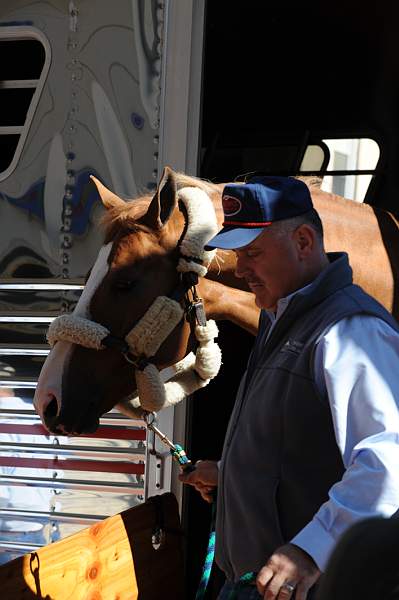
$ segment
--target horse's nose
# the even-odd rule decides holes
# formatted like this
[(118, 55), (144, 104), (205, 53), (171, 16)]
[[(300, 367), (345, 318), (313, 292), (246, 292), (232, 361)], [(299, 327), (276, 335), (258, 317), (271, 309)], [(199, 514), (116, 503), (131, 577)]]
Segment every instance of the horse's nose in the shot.
[(71, 344), (64, 342), (57, 342), (46, 359), (43, 366), (38, 380), (33, 403), (36, 410), (45, 426), (49, 429), (58, 415), (60, 414), (62, 402), (62, 377), (71, 349)]
[(57, 398), (53, 394), (49, 394), (43, 406), (43, 420), (44, 424), (50, 431), (54, 429), (55, 422), (57, 418), (58, 414), (58, 405)]
[(49, 431), (53, 431), (55, 427), (55, 422), (58, 416), (60, 409), (60, 403), (55, 392), (41, 389), (37, 388), (34, 400), (35, 408), (41, 419), (43, 424)]

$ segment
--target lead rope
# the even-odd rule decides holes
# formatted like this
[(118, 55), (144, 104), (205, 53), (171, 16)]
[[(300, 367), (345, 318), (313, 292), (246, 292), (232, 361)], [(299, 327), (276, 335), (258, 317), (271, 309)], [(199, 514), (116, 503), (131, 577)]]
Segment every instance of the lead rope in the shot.
[(236, 598), (238, 598), (239, 589), (244, 586), (250, 584), (254, 584), (256, 577), (256, 573), (254, 572), (249, 572), (240, 577), (242, 578), (240, 578), (234, 585), (234, 589), (232, 589), (227, 599), (228, 600), (236, 600)]
[[(203, 600), (209, 581), (214, 559), (216, 535), (215, 529), (216, 517), (216, 497), (215, 495), (212, 505), (212, 509), (211, 524), (207, 548), (199, 585), (196, 593), (195, 600)], [(247, 572), (234, 585), (234, 589), (231, 590), (226, 600), (237, 600), (239, 589), (244, 586), (255, 582), (256, 576), (256, 572)]]
[[(195, 600), (203, 600), (207, 589), (214, 560), (216, 535), (215, 531), (216, 515), (216, 495), (215, 493), (212, 505), (211, 525), (205, 558), (201, 574), (199, 585), (196, 593)], [(172, 457), (179, 465), (184, 473), (188, 473), (196, 469), (192, 462), (187, 456), (182, 446), (173, 442), (154, 425), (156, 416), (153, 412), (146, 412), (143, 417), (148, 429), (158, 436), (163, 443), (168, 446)], [(254, 581), (256, 577), (256, 573), (252, 572), (248, 572), (241, 577), (235, 586), (240, 587), (248, 584)], [(239, 589), (233, 589), (228, 596), (228, 600), (236, 600)]]
[[(168, 446), (173, 459), (178, 463), (184, 473), (188, 473), (196, 469), (187, 455), (182, 446), (171, 441), (154, 424), (155, 418), (155, 414), (150, 412), (146, 412), (143, 417), (148, 429), (158, 436), (162, 442)], [(214, 558), (215, 538), (215, 529), (216, 503), (214, 500), (212, 507), (212, 512), (211, 533), (209, 537), (208, 546), (199, 585), (196, 593), (195, 600), (203, 600), (208, 584)]]
[(212, 507), (211, 526), (206, 553), (201, 575), (200, 581), (195, 598), (195, 600), (201, 600), (204, 598), (206, 590), (208, 585), (213, 564), (214, 560), (215, 548), (215, 543), (216, 535), (215, 531), (216, 511), (216, 497), (212, 503)]

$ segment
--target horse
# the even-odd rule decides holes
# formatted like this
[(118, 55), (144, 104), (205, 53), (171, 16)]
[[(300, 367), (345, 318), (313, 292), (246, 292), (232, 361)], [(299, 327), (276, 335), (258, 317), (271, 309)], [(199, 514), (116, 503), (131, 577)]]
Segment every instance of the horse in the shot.
[[(46, 360), (40, 375), (33, 403), (45, 427), (53, 434), (78, 435), (94, 432), (101, 416), (116, 406), (125, 414), (142, 416), (137, 399), (128, 404), (137, 387), (159, 389), (161, 378), (153, 374), (167, 373), (162, 379), (172, 378), (178, 373), (172, 366), (182, 364), (193, 348), (202, 344), (206, 363), (215, 332), (203, 344), (200, 340), (207, 320), (228, 320), (256, 335), (259, 311), (245, 281), (235, 276), (235, 253), (230, 251), (217, 251), (214, 257), (202, 252), (204, 243), (220, 228), (223, 220), (221, 197), (224, 184), (215, 184), (174, 171), (166, 166), (154, 196), (146, 195), (127, 203), (93, 178), (106, 211), (103, 220), (105, 231), (104, 243), (73, 314), (74, 323), (66, 323), (67, 334), (61, 335), (59, 326), (50, 342), (56, 342)], [(389, 213), (323, 192), (315, 179), (307, 179), (307, 184), (324, 226), (326, 251), (348, 251), (354, 274), (354, 280), (398, 317), (399, 313), (396, 301), (398, 227), (395, 217)], [(186, 241), (187, 231), (195, 231), (196, 219), (200, 220), (203, 239)], [(83, 343), (75, 326), (81, 320), (84, 331), (88, 323), (92, 324)], [(210, 230), (203, 214), (210, 208), (214, 222)], [(154, 335), (164, 328), (163, 336), (154, 343)], [(206, 368), (198, 380), (208, 382)], [(125, 341), (134, 339), (135, 352)], [(179, 267), (182, 260), (190, 276)], [(145, 352), (140, 341), (143, 336), (147, 345)], [(152, 368), (144, 382), (142, 373)], [(184, 307), (176, 313), (176, 304)], [(189, 197), (191, 204), (183, 203)], [(162, 297), (161, 307), (156, 303)]]

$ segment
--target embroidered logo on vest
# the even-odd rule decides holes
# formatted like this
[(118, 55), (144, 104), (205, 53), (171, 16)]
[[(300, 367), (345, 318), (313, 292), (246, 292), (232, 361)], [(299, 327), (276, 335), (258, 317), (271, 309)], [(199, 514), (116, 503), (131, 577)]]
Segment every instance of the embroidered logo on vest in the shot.
[(290, 352), (299, 355), (303, 348), (305, 344), (302, 342), (290, 339), (285, 342), (285, 343), (281, 349), (280, 352)]

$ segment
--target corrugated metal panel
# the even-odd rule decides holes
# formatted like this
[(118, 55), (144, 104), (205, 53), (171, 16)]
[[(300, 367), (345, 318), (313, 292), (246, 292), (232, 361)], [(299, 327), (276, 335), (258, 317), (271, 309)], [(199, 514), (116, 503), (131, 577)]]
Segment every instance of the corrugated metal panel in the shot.
[[(43, 544), (73, 532), (82, 525), (84, 518), (98, 518), (121, 511), (141, 501), (146, 493), (152, 494), (170, 489), (171, 460), (167, 449), (159, 447), (146, 457), (145, 440), (106, 437), (70, 439), (45, 436), (32, 409), (32, 399), (39, 372), (48, 351), (44, 336), (50, 319), (64, 312), (71, 312), (81, 292), (82, 278), (93, 265), (103, 240), (103, 233), (97, 225), (103, 208), (88, 175), (96, 174), (115, 192), (127, 198), (135, 196), (138, 190), (156, 188), (161, 110), (161, 73), (166, 5), (152, 0), (142, 5), (126, 0), (111, 4), (106, 0), (97, 0), (94, 15), (92, 3), (80, 3), (78, 12), (73, 2), (62, 3), (52, 0), (37, 5), (28, 1), (2, 0), (0, 14), (3, 33), (16, 39), (29, 35), (32, 27), (43, 42), (49, 70), (29, 133), (15, 169), (2, 179), (0, 187), (1, 220), (0, 275), (3, 279), (0, 288), (0, 424), (3, 428), (0, 438), (0, 562), (2, 549), (9, 556), (29, 550), (32, 544)], [(79, 470), (91, 461), (92, 465), (126, 463), (122, 470), (129, 471), (129, 465), (140, 465), (141, 472), (116, 472)], [(101, 424), (119, 431), (136, 430), (140, 426), (111, 413)], [(167, 409), (161, 417), (160, 427), (168, 436), (173, 437), (174, 409)], [(16, 82), (14, 61), (3, 61), (1, 80)], [(19, 64), (37, 71), (36, 57), (21, 50)], [(14, 106), (10, 102), (3, 110), (12, 126)], [(20, 78), (32, 80), (40, 76), (30, 72)], [(151, 463), (145, 480), (141, 471), (146, 463)]]
[(144, 500), (146, 451), (146, 432), (142, 422), (129, 420), (116, 413), (110, 413), (101, 420), (99, 430), (90, 436), (78, 438), (49, 436), (34, 411), (32, 403), (36, 382), (49, 349), (45, 342), (45, 331), (53, 316), (65, 309), (65, 296), (69, 294), (71, 310), (80, 295), (82, 282), (69, 283), (40, 281), (33, 282), (12, 280), (0, 284), (0, 563), (73, 533), (92, 522), (121, 511)]

